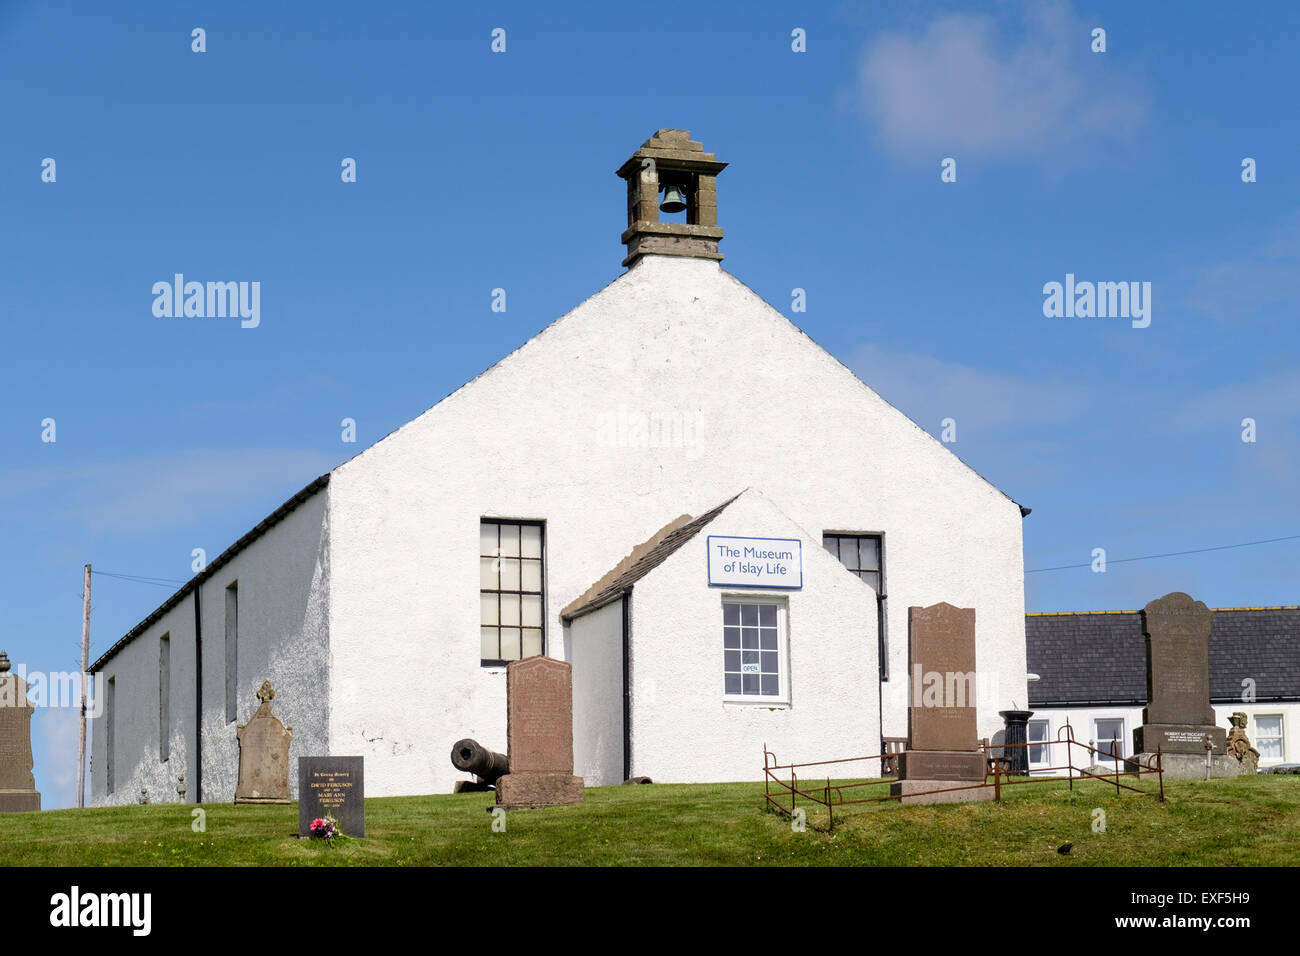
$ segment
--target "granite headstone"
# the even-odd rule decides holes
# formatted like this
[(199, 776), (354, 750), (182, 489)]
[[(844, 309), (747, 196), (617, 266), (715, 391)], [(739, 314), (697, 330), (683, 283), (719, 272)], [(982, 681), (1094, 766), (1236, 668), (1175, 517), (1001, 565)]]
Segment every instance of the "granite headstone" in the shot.
[(300, 837), (310, 837), (310, 825), (315, 818), (334, 817), (345, 836), (365, 838), (364, 789), (364, 759), (360, 756), (300, 756), (298, 768), (299, 816)]
[(291, 803), (289, 781), (289, 750), (293, 728), (288, 728), (272, 713), (271, 702), (275, 695), (270, 681), (264, 681), (257, 693), (261, 704), (248, 723), (237, 728), (239, 747), (239, 773), (234, 803), (239, 804), (286, 804)]
[(521, 809), (583, 802), (584, 798), (583, 780), (573, 774), (572, 680), (571, 664), (543, 656), (535, 656), (510, 663), (507, 668), (507, 733), (509, 772), (497, 780), (496, 803), (508, 809)]
[(1142, 611), (1143, 630), (1146, 642), (1148, 703), (1143, 712), (1143, 724), (1134, 731), (1134, 752), (1140, 754), (1157, 752), (1194, 754), (1203, 761), (1208, 741), (1214, 754), (1226, 754), (1226, 730), (1218, 726), (1210, 699), (1209, 676), (1209, 644), (1212, 612), (1202, 603), (1181, 592), (1175, 592), (1149, 603)]
[[(987, 756), (977, 748), (975, 625), (975, 610), (941, 602), (930, 607), (909, 607), (910, 700), (908, 710), (909, 743), (898, 759), (898, 780), (891, 785), (891, 793), (906, 803), (961, 802), (991, 800), (994, 788), (981, 786), (986, 779)], [(950, 789), (966, 783), (971, 789)], [(946, 793), (923, 792), (948, 789)]]
[(40, 793), (36, 791), (32, 770), (34, 764), (30, 738), (30, 725), (34, 710), (27, 696), (27, 683), (17, 674), (10, 673), (11, 665), (6, 653), (0, 650), (0, 812), (27, 812), (40, 810)]

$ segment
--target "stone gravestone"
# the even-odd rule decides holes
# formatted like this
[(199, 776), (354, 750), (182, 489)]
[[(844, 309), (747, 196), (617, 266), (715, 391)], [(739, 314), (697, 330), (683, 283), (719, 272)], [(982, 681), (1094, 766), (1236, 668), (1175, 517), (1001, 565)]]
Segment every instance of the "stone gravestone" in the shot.
[(287, 804), (291, 802), (288, 774), (289, 747), (293, 731), (273, 715), (270, 701), (275, 697), (270, 681), (264, 681), (256, 695), (262, 703), (248, 723), (237, 728), (237, 735), (240, 749), (238, 781), (234, 803), (239, 804)]
[(334, 818), (345, 836), (365, 838), (364, 791), (364, 761), (362, 756), (300, 756), (298, 768), (299, 824), (301, 837), (309, 837), (311, 820), (330, 816)]
[(510, 663), (507, 668), (507, 732), (509, 772), (497, 780), (496, 804), (507, 809), (522, 809), (584, 802), (583, 780), (573, 774), (572, 683), (571, 664), (547, 657), (535, 656)]
[(908, 712), (909, 740), (907, 749), (899, 756), (898, 780), (891, 784), (891, 795), (901, 796), (901, 803), (931, 803), (993, 800), (994, 792), (991, 786), (928, 794), (920, 792), (985, 783), (987, 756), (977, 748), (975, 630), (975, 610), (941, 603), (930, 607), (909, 607), (910, 698)]
[(1227, 739), (1227, 748), (1228, 754), (1241, 763), (1242, 774), (1255, 774), (1258, 769), (1259, 751), (1252, 746), (1245, 729), (1248, 721), (1248, 715), (1244, 712), (1233, 712), (1230, 718), (1231, 726)]
[(30, 724), (34, 709), (28, 699), (26, 682), (18, 675), (9, 673), (11, 665), (6, 653), (0, 650), (0, 812), (24, 812), (40, 810), (40, 793), (36, 791), (32, 770), (34, 764), (30, 738)]
[(1134, 756), (1127, 763), (1142, 766), (1160, 749), (1165, 776), (1177, 779), (1204, 779), (1208, 750), (1211, 776), (1236, 776), (1241, 766), (1226, 754), (1226, 730), (1218, 726), (1210, 701), (1209, 678), (1209, 642), (1212, 612), (1202, 603), (1179, 591), (1151, 602), (1141, 611), (1146, 644), (1148, 704), (1143, 711), (1143, 724), (1132, 732)]

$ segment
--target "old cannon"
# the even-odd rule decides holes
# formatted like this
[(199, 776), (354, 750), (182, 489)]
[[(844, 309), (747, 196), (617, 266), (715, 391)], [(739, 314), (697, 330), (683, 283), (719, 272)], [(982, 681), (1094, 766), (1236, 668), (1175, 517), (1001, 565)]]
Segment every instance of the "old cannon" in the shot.
[(451, 752), (451, 761), (458, 770), (475, 774), (481, 784), (488, 785), (495, 783), (498, 778), (509, 772), (508, 756), (487, 749), (473, 739), (466, 738), (455, 742)]

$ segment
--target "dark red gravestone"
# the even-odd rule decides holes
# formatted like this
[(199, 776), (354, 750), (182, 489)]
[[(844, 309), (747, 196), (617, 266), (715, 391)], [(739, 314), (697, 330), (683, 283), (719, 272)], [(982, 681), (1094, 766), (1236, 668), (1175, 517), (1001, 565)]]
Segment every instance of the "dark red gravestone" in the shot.
[(924, 803), (992, 800), (992, 787), (956, 790), (946, 793), (923, 793), (966, 784), (983, 784), (986, 778), (986, 755), (977, 749), (975, 629), (975, 610), (941, 603), (930, 607), (909, 607), (909, 630), (910, 698), (908, 711), (909, 741), (907, 750), (900, 755), (898, 781), (891, 785), (891, 794), (902, 795), (902, 803)]
[(584, 798), (583, 780), (573, 775), (572, 685), (571, 665), (548, 657), (535, 656), (510, 663), (507, 668), (507, 732), (509, 772), (497, 780), (496, 803), (508, 809), (520, 809), (582, 802)]

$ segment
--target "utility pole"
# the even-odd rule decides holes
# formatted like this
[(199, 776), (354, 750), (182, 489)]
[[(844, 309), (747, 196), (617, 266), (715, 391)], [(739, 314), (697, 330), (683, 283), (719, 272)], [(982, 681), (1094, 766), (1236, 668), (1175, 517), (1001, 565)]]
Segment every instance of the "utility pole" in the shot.
[(81, 653), (81, 700), (79, 724), (77, 781), (77, 808), (84, 808), (87, 698), (89, 638), (89, 625), (91, 590), (91, 566), (88, 562), (84, 567), (82, 640)]

